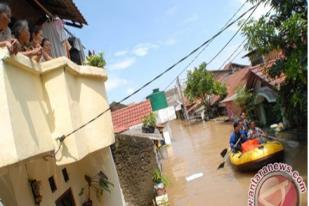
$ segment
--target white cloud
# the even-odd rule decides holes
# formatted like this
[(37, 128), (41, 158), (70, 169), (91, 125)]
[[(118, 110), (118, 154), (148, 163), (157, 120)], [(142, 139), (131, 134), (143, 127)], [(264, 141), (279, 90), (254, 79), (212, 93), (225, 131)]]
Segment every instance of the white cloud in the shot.
[(128, 90), (127, 88), (127, 94), (129, 95), (133, 93), (134, 91), (134, 89), (133, 88), (129, 88)]
[(181, 25), (186, 25), (197, 21), (199, 18), (197, 14), (195, 14), (187, 18), (182, 21)]
[(148, 54), (149, 48), (145, 47), (140, 47), (133, 49), (132, 53), (133, 52), (136, 56), (146, 56)]
[(137, 56), (146, 56), (149, 52), (150, 49), (156, 48), (160, 47), (156, 44), (150, 43), (141, 43), (139, 44), (138, 44), (132, 49), (132, 53)]
[(170, 38), (166, 40), (162, 43), (169, 46), (175, 45), (177, 41), (175, 38)]
[(174, 16), (177, 12), (177, 10), (178, 10), (176, 6), (175, 6), (168, 8), (165, 12), (166, 15), (170, 16)]
[(121, 70), (126, 69), (132, 65), (136, 62), (136, 58), (132, 57), (133, 58), (128, 58), (116, 63), (109, 65), (107, 65), (107, 69), (108, 68), (112, 70)]
[(114, 53), (115, 54), (113, 55), (118, 57), (119, 56), (123, 56), (127, 54), (129, 52), (126, 50), (120, 50), (122, 51), (118, 51)]
[(113, 78), (111, 78), (107, 80), (106, 87), (107, 91), (110, 91), (117, 88), (127, 85), (127, 83), (128, 83), (126, 79), (115, 77)]

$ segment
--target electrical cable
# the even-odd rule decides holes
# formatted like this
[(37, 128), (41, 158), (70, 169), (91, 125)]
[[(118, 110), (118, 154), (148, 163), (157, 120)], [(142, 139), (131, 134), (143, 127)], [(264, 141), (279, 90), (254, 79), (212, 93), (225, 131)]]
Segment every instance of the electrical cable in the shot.
[[(185, 56), (172, 65), (162, 72), (146, 83), (129, 95), (125, 97), (118, 102), (116, 103), (121, 103), (128, 99), (139, 92), (143, 89), (162, 76), (184, 61), (203, 47), (221, 34), (235, 23), (237, 22), (252, 10), (256, 11), (255, 10), (260, 3), (258, 3), (250, 8), (233, 21), (227, 25), (209, 39), (204, 42), (199, 46), (190, 52)], [(59, 147), (56, 152), (60, 151), (61, 144), (62, 144), (65, 139), (66, 138), (71, 135), (75, 133), (86, 126), (100, 117), (111, 109), (109, 106), (107, 109), (100, 113), (96, 116), (71, 132), (56, 138), (60, 143)]]
[(221, 65), (218, 70), (220, 70), (226, 65), (228, 61), (233, 61), (240, 53), (241, 52), (244, 50), (242, 48), (238, 54), (237, 52), (237, 55), (233, 57), (234, 54), (243, 46), (246, 41), (246, 39), (244, 39), (241, 43), (231, 54)]
[[(229, 40), (216, 54), (208, 63), (207, 61), (207, 65), (208, 65), (222, 53), (222, 52), (230, 43), (236, 36), (242, 28), (247, 22), (251, 17), (257, 8), (261, 3), (260, 1), (259, 3), (255, 5), (253, 10), (247, 18), (241, 25), (234, 34)], [(198, 56), (202, 51), (188, 64), (188, 67), (186, 67), (181, 71), (179, 75), (177, 75), (175, 79), (164, 89), (164, 91), (174, 82), (177, 77), (177, 76), (181, 75), (184, 71), (186, 71), (189, 66), (196, 60)], [(240, 44), (239, 48), (241, 46)]]
[(261, 3), (263, 1), (260, 1), (256, 6), (249, 16), (247, 18), (241, 25), (234, 34), (229, 40), (216, 54), (207, 64), (208, 66), (212, 61), (213, 63), (213, 60), (217, 58), (222, 52), (229, 44), (235, 37), (239, 32), (242, 28), (247, 22), (251, 17), (255, 11)]

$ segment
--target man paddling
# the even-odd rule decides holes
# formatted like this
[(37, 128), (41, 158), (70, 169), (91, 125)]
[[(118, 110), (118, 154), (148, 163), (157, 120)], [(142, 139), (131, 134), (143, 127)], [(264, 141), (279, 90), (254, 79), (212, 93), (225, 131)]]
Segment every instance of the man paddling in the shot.
[[(233, 123), (234, 130), (230, 136), (230, 146), (233, 152), (239, 151), (241, 147), (241, 144), (245, 142), (247, 139), (246, 132), (240, 128), (241, 126), (239, 121), (235, 122)], [(236, 145), (237, 142), (239, 138), (241, 138), (240, 142)]]

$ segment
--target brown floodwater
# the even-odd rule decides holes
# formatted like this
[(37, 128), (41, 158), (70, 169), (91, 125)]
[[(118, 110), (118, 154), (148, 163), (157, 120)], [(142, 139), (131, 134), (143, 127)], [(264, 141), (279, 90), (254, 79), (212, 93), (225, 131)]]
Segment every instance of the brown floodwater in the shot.
[[(254, 175), (254, 173), (241, 173), (234, 171), (227, 162), (223, 169), (217, 170), (218, 165), (222, 162), (223, 158), (219, 155), (221, 151), (228, 146), (229, 136), (232, 130), (231, 123), (219, 121), (200, 122), (190, 123), (178, 120), (176, 120), (170, 123), (173, 136), (172, 145), (167, 148), (168, 152), (168, 157), (163, 162), (163, 173), (169, 178), (169, 185), (167, 189), (170, 206), (207, 206), (205, 205), (220, 206), (238, 206), (247, 205), (247, 197), (250, 180)], [(286, 163), (290, 164), (297, 170), (307, 183), (307, 143), (302, 143), (293, 148), (286, 147)], [(187, 181), (186, 177), (201, 173), (204, 175), (191, 181)], [(301, 205), (307, 205), (307, 194), (301, 194)]]

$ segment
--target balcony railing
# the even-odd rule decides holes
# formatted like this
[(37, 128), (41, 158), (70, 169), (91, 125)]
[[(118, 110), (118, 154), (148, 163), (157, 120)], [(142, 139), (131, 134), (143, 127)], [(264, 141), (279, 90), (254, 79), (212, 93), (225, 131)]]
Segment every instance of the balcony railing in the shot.
[[(55, 139), (62, 135), (70, 132), (108, 108), (108, 102), (105, 89), (105, 83), (107, 79), (106, 73), (103, 69), (89, 66), (79, 66), (64, 57), (54, 59), (50, 61), (42, 63), (35, 63), (28, 58), (20, 54), (13, 56), (9, 56), (7, 49), (0, 48), (0, 130), (1, 134), (0, 139), (0, 167), (16, 163), (16, 162), (36, 156), (44, 156), (47, 154), (53, 154), (59, 147), (59, 142)], [(59, 151), (55, 157), (59, 165), (70, 163), (81, 159), (90, 153), (108, 146), (114, 143), (114, 138), (111, 114), (108, 112), (98, 119), (65, 139)]]

